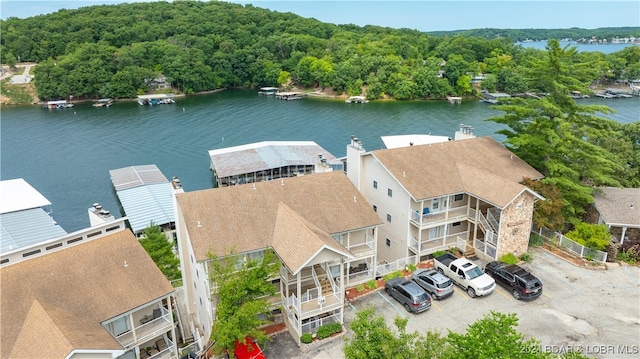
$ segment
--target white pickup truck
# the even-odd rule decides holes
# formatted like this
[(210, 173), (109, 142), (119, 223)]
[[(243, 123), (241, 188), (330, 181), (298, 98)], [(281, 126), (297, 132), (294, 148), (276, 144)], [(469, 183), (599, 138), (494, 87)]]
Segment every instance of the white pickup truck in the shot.
[(485, 296), (491, 293), (495, 288), (495, 280), (490, 276), (486, 274), (475, 264), (464, 257), (458, 258), (451, 253), (447, 253), (434, 258), (434, 265), (437, 270), (448, 277), (459, 286), (466, 290), (469, 296), (473, 298), (477, 296)]

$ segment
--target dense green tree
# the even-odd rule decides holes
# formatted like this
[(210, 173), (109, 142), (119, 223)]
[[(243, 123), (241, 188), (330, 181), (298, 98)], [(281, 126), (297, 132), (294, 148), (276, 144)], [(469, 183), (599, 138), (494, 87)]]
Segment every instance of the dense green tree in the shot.
[(152, 223), (149, 227), (145, 228), (141, 237), (140, 243), (165, 276), (171, 281), (181, 279), (180, 262), (175, 253), (174, 248), (174, 243), (167, 238), (160, 227)]
[(383, 317), (375, 313), (375, 308), (371, 307), (356, 312), (356, 317), (350, 325), (353, 332), (353, 337), (345, 339), (343, 350), (346, 359), (385, 359), (389, 358), (412, 359), (449, 358), (447, 340), (438, 333), (429, 331), (424, 336), (416, 332), (407, 333), (406, 326), (408, 322), (407, 318), (395, 317), (394, 322), (395, 330), (390, 328)]
[(262, 318), (270, 316), (270, 305), (267, 299), (275, 293), (275, 288), (271, 283), (271, 279), (277, 275), (280, 264), (272, 250), (266, 250), (262, 258), (256, 259), (237, 254), (232, 252), (222, 258), (209, 254), (210, 279), (212, 283), (212, 294), (216, 299), (216, 306), (215, 319), (210, 336), (211, 350), (216, 356), (227, 351), (232, 354), (235, 341), (243, 341), (246, 336), (254, 338), (260, 342), (266, 340), (266, 334), (258, 328), (269, 322)]
[(544, 358), (552, 358), (551, 354), (547, 353), (541, 352), (539, 342), (534, 339), (525, 340), (523, 335), (516, 331), (518, 319), (515, 313), (506, 314), (494, 311), (492, 311), (469, 326), (465, 334), (461, 334), (449, 331), (448, 337), (448, 342), (452, 347), (453, 358), (460, 359), (482, 359), (505, 358), (533, 359)]
[(533, 222), (536, 227), (541, 228), (547, 228), (556, 231), (563, 231), (565, 226), (565, 219), (562, 213), (564, 203), (560, 189), (555, 185), (551, 183), (547, 183), (540, 181), (534, 181), (527, 178), (523, 180), (523, 184), (542, 196), (543, 196), (545, 200), (537, 201), (534, 206)]
[(546, 57), (531, 64), (529, 76), (538, 84), (539, 89), (547, 91), (549, 95), (538, 100), (534, 99), (511, 98), (494, 108), (504, 111), (504, 115), (488, 119), (505, 125), (509, 128), (497, 131), (507, 137), (505, 145), (528, 163), (546, 176), (543, 182), (556, 185), (560, 190), (564, 201), (563, 216), (571, 223), (579, 223), (587, 205), (593, 202), (593, 186), (605, 185), (616, 186), (622, 184), (616, 174), (624, 169), (624, 164), (618, 161), (610, 151), (594, 143), (593, 139), (600, 137), (610, 137), (612, 132), (618, 125), (614, 122), (597, 116), (597, 113), (609, 113), (611, 109), (601, 106), (590, 106), (578, 105), (567, 93), (573, 90), (586, 91), (586, 84), (581, 83), (568, 74), (577, 71), (573, 63), (574, 49), (561, 49), (557, 40), (549, 40)]

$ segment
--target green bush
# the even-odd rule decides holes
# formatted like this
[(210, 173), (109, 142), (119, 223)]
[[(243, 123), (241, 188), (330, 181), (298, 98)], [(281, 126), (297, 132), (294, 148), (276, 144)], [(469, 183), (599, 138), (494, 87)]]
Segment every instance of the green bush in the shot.
[(529, 246), (536, 247), (541, 247), (544, 242), (544, 238), (538, 234), (532, 233), (530, 236), (529, 242)]
[(530, 254), (526, 252), (519, 256), (519, 259), (526, 262), (531, 262), (533, 260), (533, 256)]
[(514, 264), (518, 263), (519, 259), (513, 254), (511, 252), (500, 257), (499, 260), (500, 261), (504, 263), (510, 264)]
[(448, 252), (445, 250), (440, 250), (438, 251), (437, 251), (432, 254), (433, 258), (435, 258), (444, 254)]
[(606, 246), (610, 244), (611, 238), (608, 227), (604, 224), (578, 223), (574, 230), (567, 233), (564, 235), (574, 241), (591, 249), (598, 250), (604, 250)]
[(331, 324), (326, 324), (319, 327), (317, 331), (317, 335), (318, 339), (323, 339), (331, 336), (332, 334), (341, 332), (342, 330), (342, 325), (339, 323), (329, 323)]
[(407, 265), (408, 272), (413, 273), (418, 268), (416, 264), (411, 263)]
[(616, 259), (630, 264), (634, 264), (638, 262), (640, 262), (640, 245), (635, 245), (631, 247), (630, 246), (627, 250), (623, 250), (619, 252), (618, 253)]
[(365, 286), (361, 284), (356, 286), (356, 290), (359, 292), (363, 292), (365, 290)]
[(313, 339), (312, 334), (310, 333), (303, 333), (300, 338), (301, 342), (307, 344), (311, 343)]
[(365, 288), (368, 289), (372, 290), (377, 288), (378, 286), (377, 282), (374, 280), (370, 280), (365, 284)]
[(400, 271), (395, 271), (390, 273), (389, 273), (383, 276), (383, 278), (386, 282), (387, 281), (394, 278), (401, 277), (402, 277), (402, 272)]

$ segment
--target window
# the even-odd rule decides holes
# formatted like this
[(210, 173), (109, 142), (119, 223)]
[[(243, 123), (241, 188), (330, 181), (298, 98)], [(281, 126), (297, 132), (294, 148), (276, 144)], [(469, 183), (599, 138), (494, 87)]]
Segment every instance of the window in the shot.
[(390, 224), (392, 217), (391, 219), (391, 215), (389, 214), (387, 214), (387, 222), (389, 222)]
[(454, 197), (454, 201), (461, 201), (463, 198), (463, 194), (456, 194)]
[(391, 242), (389, 238), (388, 238), (386, 238), (386, 244), (389, 248), (391, 244)]
[(454, 222), (453, 224), (452, 222), (452, 227), (460, 226), (461, 224), (461, 222)]
[(374, 212), (377, 212), (377, 206), (375, 205), (373, 205), (373, 208)]
[(388, 188), (388, 196), (391, 197), (392, 197), (392, 189)]
[(376, 189), (378, 188), (378, 182), (374, 180), (373, 183), (373, 188)]

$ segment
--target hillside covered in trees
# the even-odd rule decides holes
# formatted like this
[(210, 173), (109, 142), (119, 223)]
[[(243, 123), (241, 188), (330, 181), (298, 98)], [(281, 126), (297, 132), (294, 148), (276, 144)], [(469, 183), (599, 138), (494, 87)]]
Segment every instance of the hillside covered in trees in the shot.
[[(4, 64), (14, 65), (17, 59), (38, 63), (34, 70), (36, 89), (41, 100), (65, 98), (130, 98), (147, 91), (153, 79), (164, 75), (173, 88), (186, 94), (228, 87), (293, 86), (308, 88), (329, 88), (336, 93), (354, 95), (365, 94), (369, 99), (392, 98), (399, 100), (441, 98), (447, 95), (474, 96), (479, 87), (487, 90), (520, 93), (536, 88), (527, 72), (528, 63), (542, 58), (544, 51), (524, 48), (515, 44), (521, 33), (528, 38), (546, 37), (557, 33), (523, 30), (501, 30), (504, 34), (487, 33), (488, 29), (459, 33), (440, 34), (373, 26), (333, 25), (287, 13), (274, 12), (252, 6), (218, 2), (176, 1), (93, 6), (22, 19), (12, 18), (0, 22), (2, 33), (0, 53)], [(590, 70), (579, 73), (578, 81), (585, 86), (597, 79), (623, 80), (640, 78), (640, 47), (631, 46), (620, 52), (608, 55), (597, 52), (576, 54), (573, 60)], [(640, 35), (640, 28), (622, 28), (617, 36)], [(483, 83), (472, 86), (472, 77), (485, 73)], [(586, 29), (569, 29), (581, 37)]]

